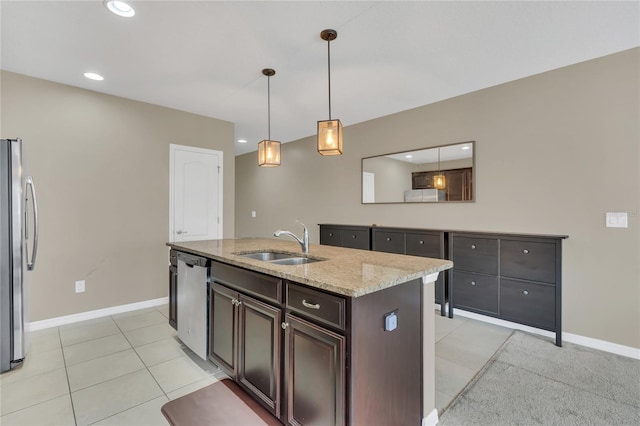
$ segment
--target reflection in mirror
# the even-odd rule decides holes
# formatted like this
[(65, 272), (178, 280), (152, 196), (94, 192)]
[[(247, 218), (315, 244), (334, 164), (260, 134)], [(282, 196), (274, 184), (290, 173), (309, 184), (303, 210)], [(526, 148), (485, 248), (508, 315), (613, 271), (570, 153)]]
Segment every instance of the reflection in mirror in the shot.
[(362, 159), (362, 203), (398, 203), (464, 201), (473, 201), (474, 162), (475, 141), (467, 142), (365, 158)]

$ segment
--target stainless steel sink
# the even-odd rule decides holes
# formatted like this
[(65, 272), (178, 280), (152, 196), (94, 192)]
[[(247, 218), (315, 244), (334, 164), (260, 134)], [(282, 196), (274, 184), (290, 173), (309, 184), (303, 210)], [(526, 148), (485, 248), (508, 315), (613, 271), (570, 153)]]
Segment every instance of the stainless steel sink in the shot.
[(299, 265), (317, 262), (325, 259), (322, 259), (299, 256), (289, 253), (266, 251), (262, 252), (236, 253), (236, 255), (243, 257), (267, 262), (282, 265)]
[(264, 261), (271, 261), (279, 259), (285, 259), (290, 258), (295, 256), (287, 253), (275, 252), (255, 252), (253, 253), (239, 253), (240, 256), (253, 259)]
[(292, 258), (288, 258), (276, 260), (271, 261), (270, 263), (282, 265), (298, 265), (312, 263), (316, 262), (321, 260), (322, 259), (317, 259), (305, 257), (290, 257)]

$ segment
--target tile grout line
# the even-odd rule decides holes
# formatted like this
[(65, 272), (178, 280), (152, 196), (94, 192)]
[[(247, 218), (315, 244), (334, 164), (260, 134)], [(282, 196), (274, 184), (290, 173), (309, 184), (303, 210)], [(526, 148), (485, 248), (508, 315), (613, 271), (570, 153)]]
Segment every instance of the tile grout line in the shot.
[[(109, 316), (110, 318), (115, 324), (119, 332), (125, 339), (130, 346), (130, 347), (142, 363), (144, 367), (132, 372), (98, 383), (99, 384), (105, 383), (112, 380), (146, 369), (151, 376), (162, 392), (165, 398), (169, 399), (163, 388), (160, 385), (138, 353), (133, 345), (129, 340), (118, 324), (112, 316)], [(140, 406), (156, 399), (162, 396), (161, 395), (127, 408), (126, 409), (97, 420), (89, 424), (88, 426), (95, 424), (102, 421), (120, 414), (124, 412)], [(91, 386), (84, 388), (85, 389), (91, 387)], [(94, 384), (93, 386), (98, 384)]]
[(60, 327), (57, 327), (58, 334), (58, 338), (61, 346), (63, 362), (64, 364), (65, 374), (67, 381), (67, 385), (69, 392), (69, 397), (71, 405), (74, 422), (75, 425), (77, 425), (77, 421), (76, 416), (74, 403), (70, 385), (69, 375), (66, 362), (64, 346), (63, 347), (62, 341)]

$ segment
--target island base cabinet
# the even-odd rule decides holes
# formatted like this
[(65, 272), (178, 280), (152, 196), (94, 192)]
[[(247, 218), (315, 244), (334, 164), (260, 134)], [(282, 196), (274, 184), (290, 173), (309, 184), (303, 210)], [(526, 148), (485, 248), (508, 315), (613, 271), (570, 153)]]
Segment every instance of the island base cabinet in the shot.
[(281, 342), (280, 338), (281, 310), (230, 289), (215, 282), (211, 287), (210, 296), (210, 359), (219, 366), (246, 391), (259, 401), (276, 417), (280, 417), (280, 370), (279, 366)]
[(237, 338), (238, 332), (237, 325), (238, 315), (236, 311), (236, 305), (239, 294), (236, 292), (216, 283), (211, 286), (210, 297), (209, 358), (232, 378), (236, 381), (236, 365)]
[(245, 390), (261, 401), (274, 416), (280, 417), (280, 371), (281, 323), (282, 311), (252, 298), (241, 295), (238, 300), (239, 328), (239, 340), (237, 381)]
[(344, 337), (287, 313), (283, 327), (285, 331), (285, 357), (286, 415), (283, 419), (287, 425), (345, 425), (345, 363), (346, 353)]

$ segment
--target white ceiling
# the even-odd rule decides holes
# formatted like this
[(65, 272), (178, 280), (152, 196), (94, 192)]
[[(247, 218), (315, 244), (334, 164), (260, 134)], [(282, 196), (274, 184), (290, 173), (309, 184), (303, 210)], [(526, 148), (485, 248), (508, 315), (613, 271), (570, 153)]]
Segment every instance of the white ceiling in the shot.
[[(100, 1), (5, 1), (0, 2), (1, 26), (1, 69), (234, 122), (236, 140), (243, 137), (249, 143), (236, 145), (236, 154), (256, 150), (258, 141), (267, 138), (267, 78), (260, 73), (263, 68), (273, 67), (277, 74), (271, 78), (271, 139), (287, 142), (315, 134), (317, 120), (328, 119), (327, 78), (327, 43), (318, 36), (325, 27), (338, 30), (338, 38), (331, 43), (332, 115), (346, 126), (640, 45), (640, 1), (562, 2), (424, 2), (307, 1), (287, 2), (259, 1), (134, 1), (135, 18), (122, 18), (110, 13)], [(88, 70), (104, 75), (103, 82), (90, 81), (82, 76)]]

